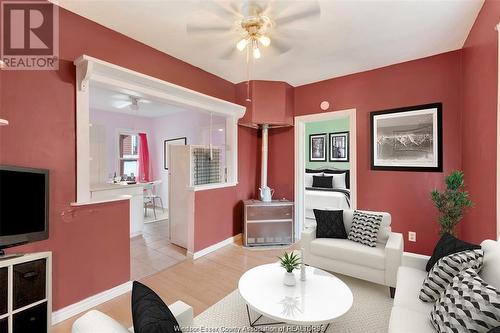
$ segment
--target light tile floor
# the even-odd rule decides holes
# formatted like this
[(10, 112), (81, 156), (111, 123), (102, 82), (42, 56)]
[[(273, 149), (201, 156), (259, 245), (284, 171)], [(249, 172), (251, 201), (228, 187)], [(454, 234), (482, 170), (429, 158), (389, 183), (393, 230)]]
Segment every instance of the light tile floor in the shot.
[(174, 265), (186, 259), (186, 250), (175, 245), (169, 241), (169, 228), (168, 219), (156, 222), (144, 224), (143, 235), (135, 237), (131, 239), (131, 280), (138, 280), (142, 278), (156, 273)]

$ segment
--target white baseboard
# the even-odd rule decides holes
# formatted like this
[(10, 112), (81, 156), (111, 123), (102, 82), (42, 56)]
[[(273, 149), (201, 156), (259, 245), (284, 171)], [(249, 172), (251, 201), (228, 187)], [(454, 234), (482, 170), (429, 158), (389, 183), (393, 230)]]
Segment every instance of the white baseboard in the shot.
[(193, 253), (188, 253), (188, 256), (192, 257), (193, 260), (197, 259), (208, 254), (217, 250), (227, 245), (231, 244), (240, 240), (242, 236), (241, 233), (238, 234), (232, 237), (230, 237), (220, 242), (203, 249), (197, 252)]
[(59, 323), (74, 316), (84, 312), (98, 305), (110, 300), (132, 290), (132, 280), (125, 283), (95, 295), (56, 311), (52, 313), (52, 325)]

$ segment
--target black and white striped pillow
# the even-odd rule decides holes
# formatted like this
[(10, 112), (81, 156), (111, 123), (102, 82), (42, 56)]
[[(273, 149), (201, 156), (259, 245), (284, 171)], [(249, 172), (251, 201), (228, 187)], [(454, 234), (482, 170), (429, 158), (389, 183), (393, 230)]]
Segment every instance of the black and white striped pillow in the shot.
[(454, 277), (458, 275), (462, 271), (471, 268), (477, 271), (481, 269), (483, 262), (483, 250), (467, 250), (446, 256), (438, 260), (428, 273), (423, 283), (419, 297), (423, 302), (434, 302), (439, 298), (440, 294), (452, 281)]
[(443, 333), (470, 332), (479, 333), (486, 332), (496, 327), (500, 326), (500, 292), (492, 286), (484, 282), (474, 269), (468, 269), (459, 273), (445, 289), (431, 311), (430, 316), (431, 323), (438, 332)]
[(382, 220), (383, 216), (382, 215), (360, 212), (356, 210), (353, 214), (353, 219), (351, 228), (348, 237), (349, 240), (363, 244), (372, 247), (376, 247), (377, 236)]

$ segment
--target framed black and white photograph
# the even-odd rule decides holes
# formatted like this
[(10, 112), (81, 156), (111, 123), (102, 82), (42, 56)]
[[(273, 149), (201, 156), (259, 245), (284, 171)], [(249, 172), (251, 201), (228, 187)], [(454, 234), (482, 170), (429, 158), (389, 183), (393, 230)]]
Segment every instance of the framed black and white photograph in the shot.
[(187, 138), (185, 137), (181, 137), (179, 138), (172, 139), (166, 140), (164, 140), (164, 169), (167, 170), (168, 170), (168, 158), (169, 154), (168, 149), (169, 145), (186, 145), (187, 143)]
[(376, 170), (411, 171), (442, 172), (442, 103), (429, 104), (374, 112), (370, 113), (371, 121), (371, 169)]
[(329, 140), (330, 146), (329, 161), (332, 162), (349, 162), (349, 132), (336, 132), (329, 134)]
[(327, 137), (326, 133), (322, 133), (318, 134), (311, 134), (309, 137), (309, 161), (312, 162), (317, 161), (321, 161), (326, 162), (326, 152), (327, 152), (326, 148), (327, 140), (326, 142)]

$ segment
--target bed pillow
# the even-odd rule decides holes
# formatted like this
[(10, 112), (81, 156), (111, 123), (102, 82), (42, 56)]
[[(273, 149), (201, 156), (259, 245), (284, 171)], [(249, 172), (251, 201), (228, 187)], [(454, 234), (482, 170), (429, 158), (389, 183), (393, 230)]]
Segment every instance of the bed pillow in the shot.
[(305, 173), (305, 187), (312, 187), (313, 185), (313, 176), (323, 176), (323, 175), (322, 171), (321, 173)]
[(482, 268), (483, 262), (483, 250), (467, 250), (446, 256), (438, 260), (438, 261), (431, 269), (424, 280), (419, 297), (423, 302), (435, 302), (439, 298), (440, 294), (452, 281), (454, 277), (458, 275), (462, 271), (471, 268), (478, 272)]
[(332, 188), (339, 189), (346, 189), (346, 173), (342, 173), (338, 174), (329, 174), (334, 178), (332, 179), (333, 185), (332, 183)]
[(500, 326), (500, 293), (497, 289), (483, 281), (477, 273), (472, 269), (468, 269), (459, 273), (446, 288), (438, 300), (434, 305), (430, 315), (431, 323), (438, 332), (446, 333), (463, 332), (485, 332), (496, 327)]
[(333, 177), (331, 176), (313, 176), (313, 183), (312, 187), (323, 188), (332, 188), (333, 182)]
[(146, 286), (136, 281), (133, 282), (132, 297), (132, 313), (134, 329), (134, 333), (182, 333), (179, 325), (169, 308), (155, 292)]
[(316, 238), (334, 238), (347, 239), (347, 233), (344, 225), (343, 216), (343, 210), (323, 210), (313, 209), (317, 225), (316, 228)]
[(348, 237), (349, 240), (365, 245), (372, 247), (376, 247), (378, 233), (382, 220), (383, 216), (382, 215), (366, 213), (355, 210), (353, 214), (353, 219), (350, 231)]
[(427, 263), (426, 267), (426, 271), (429, 272), (436, 262), (441, 258), (451, 254), (467, 250), (472, 250), (481, 249), (481, 246), (469, 243), (458, 239), (449, 233), (444, 233), (441, 237), (436, 246), (431, 257)]

